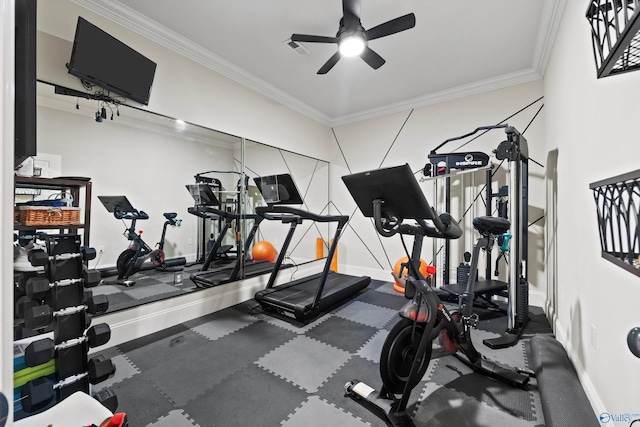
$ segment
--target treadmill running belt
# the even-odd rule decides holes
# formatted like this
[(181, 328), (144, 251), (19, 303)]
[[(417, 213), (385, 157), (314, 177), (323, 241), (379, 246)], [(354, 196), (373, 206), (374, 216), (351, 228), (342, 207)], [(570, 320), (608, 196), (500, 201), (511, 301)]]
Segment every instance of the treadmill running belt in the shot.
[[(220, 285), (242, 279), (242, 277), (231, 278), (230, 276), (235, 265), (231, 265), (220, 269), (198, 272), (191, 275), (190, 278), (198, 287), (211, 287)], [(250, 262), (245, 262), (244, 269), (244, 278), (252, 277), (271, 272), (274, 266), (274, 264), (268, 261)]]
[(263, 307), (289, 317), (293, 317), (302, 322), (306, 323), (322, 312), (338, 305), (368, 286), (370, 282), (370, 277), (358, 277), (330, 272), (327, 277), (321, 298), (317, 307), (312, 307), (322, 274), (320, 273), (278, 286), (265, 289), (256, 293), (255, 298)]

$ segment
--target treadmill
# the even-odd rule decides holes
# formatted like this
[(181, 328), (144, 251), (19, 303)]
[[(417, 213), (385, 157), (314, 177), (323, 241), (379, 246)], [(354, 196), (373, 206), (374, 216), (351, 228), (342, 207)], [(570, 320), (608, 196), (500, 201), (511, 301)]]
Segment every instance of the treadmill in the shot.
[[(288, 173), (266, 177), (253, 178), (267, 205), (266, 207), (257, 207), (255, 212), (269, 220), (279, 221), (289, 225), (289, 230), (265, 289), (258, 291), (255, 295), (256, 300), (266, 312), (293, 319), (305, 324), (315, 319), (334, 307), (342, 304), (369, 285), (371, 277), (359, 277), (342, 274), (330, 271), (330, 265), (336, 249), (341, 232), (350, 217), (346, 216), (320, 215), (286, 205), (301, 205), (303, 201), (292, 178)], [(313, 275), (276, 286), (274, 285), (289, 245), (297, 226), (305, 220), (327, 223), (337, 221), (337, 228), (322, 272)]]
[(217, 286), (246, 278), (268, 273), (272, 271), (274, 264), (268, 261), (261, 261), (255, 262), (246, 258), (246, 255), (237, 257), (234, 263), (215, 267), (214, 262), (225, 235), (231, 226), (233, 220), (253, 219), (254, 223), (245, 241), (243, 254), (247, 254), (250, 246), (264, 217), (255, 214), (241, 215), (219, 209), (220, 203), (211, 189), (206, 183), (185, 185), (197, 204), (189, 209), (189, 213), (201, 215), (217, 215), (225, 220), (225, 225), (219, 234), (200, 271), (191, 274), (190, 278), (197, 287), (205, 288)]

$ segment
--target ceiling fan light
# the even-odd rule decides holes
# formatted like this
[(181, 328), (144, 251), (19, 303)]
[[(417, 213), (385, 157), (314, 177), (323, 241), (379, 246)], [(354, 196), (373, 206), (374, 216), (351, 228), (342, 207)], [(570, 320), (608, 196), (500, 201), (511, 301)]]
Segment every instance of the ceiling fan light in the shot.
[(346, 57), (351, 57), (359, 55), (362, 53), (365, 47), (365, 40), (359, 35), (352, 35), (344, 37), (339, 44), (339, 48), (340, 54)]

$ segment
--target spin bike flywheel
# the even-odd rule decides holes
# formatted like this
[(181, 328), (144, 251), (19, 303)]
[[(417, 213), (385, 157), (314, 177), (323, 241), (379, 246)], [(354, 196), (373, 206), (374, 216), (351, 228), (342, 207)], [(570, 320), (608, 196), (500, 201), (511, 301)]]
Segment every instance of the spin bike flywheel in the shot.
[[(421, 323), (414, 324), (413, 320), (405, 318), (401, 318), (401, 320), (393, 327), (384, 343), (380, 359), (380, 371), (382, 380), (385, 388), (390, 392), (394, 394), (398, 394), (402, 393), (408, 380), (411, 367), (415, 359), (419, 344), (425, 330), (425, 324)], [(431, 358), (432, 350), (432, 342), (430, 341), (427, 345), (424, 356), (420, 362), (417, 375), (409, 387), (414, 388), (423, 377), (427, 369)]]
[(165, 255), (163, 251), (159, 249), (152, 251), (150, 258), (152, 262), (155, 266), (160, 266), (164, 263), (165, 257)]
[[(121, 253), (118, 258), (116, 265), (119, 277), (120, 278), (129, 277), (126, 276), (133, 261), (136, 252), (135, 248), (128, 248)], [(135, 269), (130, 273), (133, 274), (136, 272)]]

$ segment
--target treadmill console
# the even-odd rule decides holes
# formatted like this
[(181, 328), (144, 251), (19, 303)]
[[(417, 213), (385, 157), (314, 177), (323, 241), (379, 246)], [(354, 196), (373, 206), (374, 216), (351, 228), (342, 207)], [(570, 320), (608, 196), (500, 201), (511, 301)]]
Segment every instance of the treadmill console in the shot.
[(270, 176), (253, 178), (254, 181), (263, 198), (268, 205), (284, 204), (289, 205), (299, 205), (303, 204), (302, 198), (290, 174), (279, 174)]

